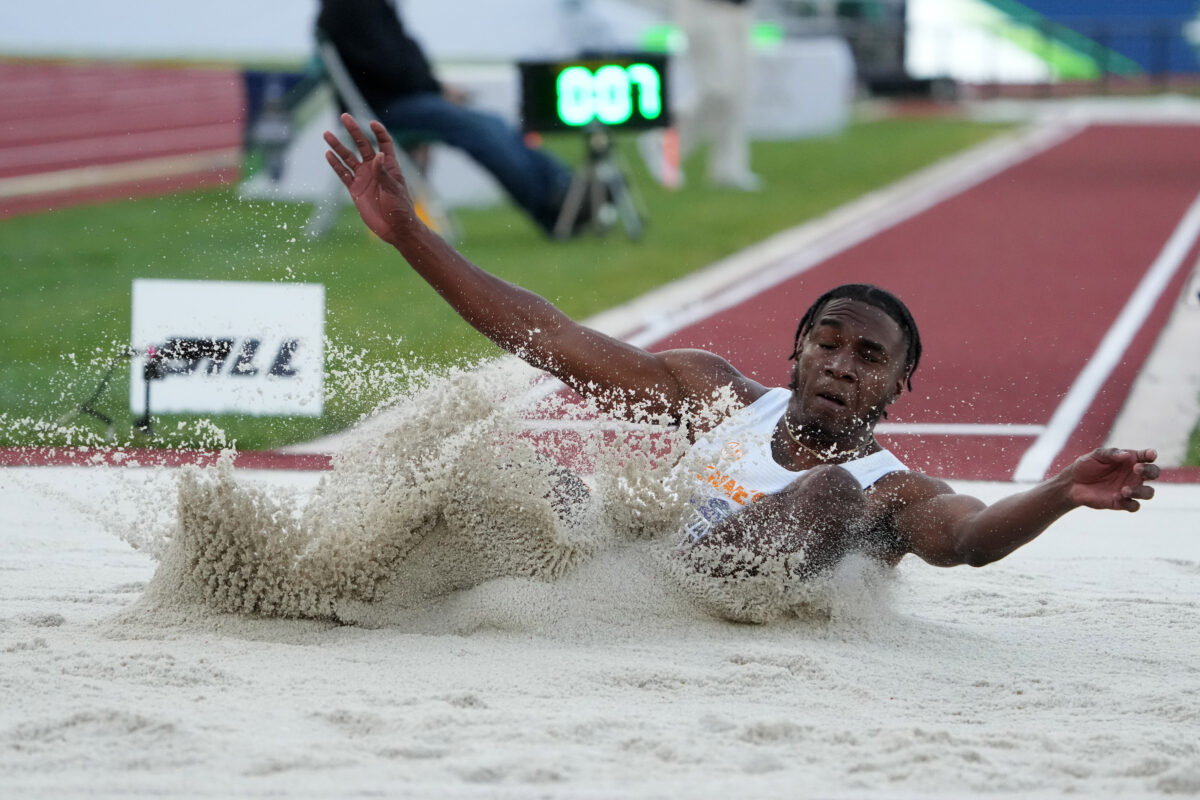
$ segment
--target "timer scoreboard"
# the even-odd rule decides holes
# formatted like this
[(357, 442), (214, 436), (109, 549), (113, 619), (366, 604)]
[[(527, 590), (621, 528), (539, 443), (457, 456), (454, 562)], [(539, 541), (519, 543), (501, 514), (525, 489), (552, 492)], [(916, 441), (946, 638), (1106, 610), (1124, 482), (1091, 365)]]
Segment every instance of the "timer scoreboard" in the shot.
[(522, 123), (525, 130), (543, 132), (582, 129), (596, 123), (615, 129), (642, 130), (667, 127), (671, 125), (667, 73), (667, 59), (663, 54), (643, 53), (608, 57), (590, 57), (564, 61), (520, 62)]

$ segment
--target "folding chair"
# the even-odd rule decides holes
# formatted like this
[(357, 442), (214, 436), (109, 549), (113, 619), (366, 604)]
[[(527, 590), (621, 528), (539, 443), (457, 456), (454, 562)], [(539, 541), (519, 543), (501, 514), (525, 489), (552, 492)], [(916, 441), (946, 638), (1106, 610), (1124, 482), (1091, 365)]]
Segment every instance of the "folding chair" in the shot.
[[(461, 240), (461, 230), (454, 217), (428, 180), (401, 144), (405, 138), (402, 132), (389, 131), (397, 142), (396, 157), (414, 203), (415, 210), (422, 221), (446, 240), (454, 242)], [(362, 95), (332, 42), (318, 32), (317, 39), (317, 53), (326, 77), (343, 108), (364, 126), (364, 131), (377, 147), (378, 143), (366, 122), (378, 118)], [(315, 238), (320, 236), (332, 226), (341, 207), (349, 199), (339, 184), (335, 200), (319, 204), (307, 223), (305, 231), (308, 236)]]

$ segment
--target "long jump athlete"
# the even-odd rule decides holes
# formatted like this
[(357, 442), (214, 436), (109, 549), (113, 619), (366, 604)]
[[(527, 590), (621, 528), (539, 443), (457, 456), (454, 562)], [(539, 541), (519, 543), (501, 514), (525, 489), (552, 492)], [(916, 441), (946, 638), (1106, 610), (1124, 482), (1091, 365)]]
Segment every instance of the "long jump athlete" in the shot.
[(936, 566), (987, 565), (1033, 540), (1063, 515), (1080, 506), (1134, 512), (1155, 494), (1149, 482), (1160, 476), (1153, 450), (1099, 449), (1084, 455), (1054, 477), (990, 505), (956, 492), (945, 482), (907, 468), (874, 438), (875, 424), (909, 384), (922, 352), (917, 327), (903, 302), (880, 288), (858, 284), (840, 286), (822, 295), (801, 317), (794, 342), (792, 379), (788, 388), (769, 388), (745, 376), (723, 358), (696, 348), (651, 353), (576, 323), (542, 297), (496, 277), (473, 264), (423, 224), (414, 211), (386, 128), (372, 121), (378, 151), (349, 114), (341, 118), (358, 152), (327, 131), (328, 161), (347, 188), (367, 227), (398, 250), (411, 267), (468, 323), (493, 342), (614, 412), (633, 407), (677, 420), (729, 392), (735, 401), (728, 415), (694, 431), (694, 451), (711, 456), (694, 480), (693, 515), (681, 537), (692, 551), (738, 550), (771, 555), (803, 553), (800, 579), (858, 550), (892, 566), (909, 552)]

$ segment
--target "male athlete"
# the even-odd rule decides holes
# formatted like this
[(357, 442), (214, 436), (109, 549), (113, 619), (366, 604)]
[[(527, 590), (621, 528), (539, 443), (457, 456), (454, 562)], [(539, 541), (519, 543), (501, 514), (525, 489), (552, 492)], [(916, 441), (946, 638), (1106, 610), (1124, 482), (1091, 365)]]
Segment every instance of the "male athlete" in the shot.
[[(468, 261), (418, 220), (393, 154), (393, 144), (382, 124), (370, 123), (380, 148), (377, 152), (351, 116), (341, 118), (357, 148), (357, 154), (327, 131), (327, 160), (348, 189), (365, 224), (399, 253), (469, 324), (492, 341), (617, 413), (632, 406), (679, 420), (731, 392), (734, 410), (705, 430), (694, 431), (701, 462), (687, 535), (694, 552), (803, 555), (794, 571), (801, 578), (834, 563), (851, 550), (865, 552), (892, 566), (909, 552), (936, 566), (984, 565), (1000, 559), (1037, 537), (1053, 522), (1076, 507), (1134, 511), (1155, 492), (1146, 482), (1159, 477), (1155, 451), (1102, 449), (1083, 456), (1055, 477), (989, 506), (975, 498), (956, 493), (944, 482), (907, 469), (874, 439), (874, 425), (908, 385), (922, 352), (916, 326), (904, 304), (886, 291), (862, 284), (838, 287), (817, 300), (800, 321), (792, 357), (795, 361), (790, 388), (770, 389), (743, 375), (721, 357), (695, 348), (651, 353), (575, 323), (543, 298), (488, 273)], [(695, 562), (720, 575), (720, 557)]]

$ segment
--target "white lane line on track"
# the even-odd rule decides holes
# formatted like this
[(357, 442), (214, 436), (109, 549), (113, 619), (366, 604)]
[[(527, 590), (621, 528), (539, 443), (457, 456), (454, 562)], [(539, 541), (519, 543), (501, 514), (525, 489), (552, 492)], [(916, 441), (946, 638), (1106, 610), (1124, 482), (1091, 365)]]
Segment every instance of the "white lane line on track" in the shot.
[(1200, 195), (1198, 195), (1120, 313), (1101, 341), (1097, 349), (1075, 380), (1038, 440), (1023, 455), (1014, 473), (1014, 480), (1029, 482), (1042, 480), (1117, 365), (1200, 234)]
[[(227, 119), (234, 110), (220, 97), (205, 101), (192, 98), (185, 104), (178, 104), (178, 88), (172, 88), (173, 95), (158, 100), (139, 98), (142, 102), (102, 110), (69, 108), (65, 110), (39, 111), (35, 117), (6, 122), (0, 133), (0, 144), (7, 153), (34, 146), (46, 147), (57, 145), (61, 152), (71, 152), (77, 142), (100, 139), (107, 140), (105, 147), (116, 137), (127, 137), (130, 133), (130, 120), (138, 120), (142, 126), (151, 126), (158, 131), (173, 131), (210, 123), (213, 119)], [(230, 122), (225, 126), (227, 130), (239, 131), (242, 123)], [(0, 94), (0, 103), (6, 102)]]
[(183, 175), (238, 166), (241, 160), (240, 148), (226, 148), (219, 150), (99, 165), (0, 179), (0, 199), (46, 195), (111, 185)]
[(892, 435), (997, 436), (1028, 437), (1038, 436), (1045, 430), (1045, 426), (1032, 424), (980, 423), (892, 423), (880, 422), (875, 429), (879, 434)]
[(224, 146), (239, 138), (237, 125), (232, 122), (202, 125), (194, 125), (172, 130), (153, 130), (130, 133), (115, 133), (93, 137), (89, 136), (67, 141), (55, 141), (11, 147), (0, 151), (0, 168), (28, 170), (35, 166), (62, 164), (65, 156), (74, 159), (125, 157), (132, 159), (157, 153), (212, 149), (213, 145)]
[[(1027, 437), (1037, 436), (1045, 430), (1045, 426), (1017, 424), (957, 423), (879, 423), (875, 429), (879, 434), (890, 435), (1000, 436)], [(645, 423), (636, 423), (619, 420), (595, 420), (526, 418), (527, 428), (532, 431), (546, 431), (599, 430), (617, 432), (644, 432), (648, 433), (664, 430), (663, 426)]]

